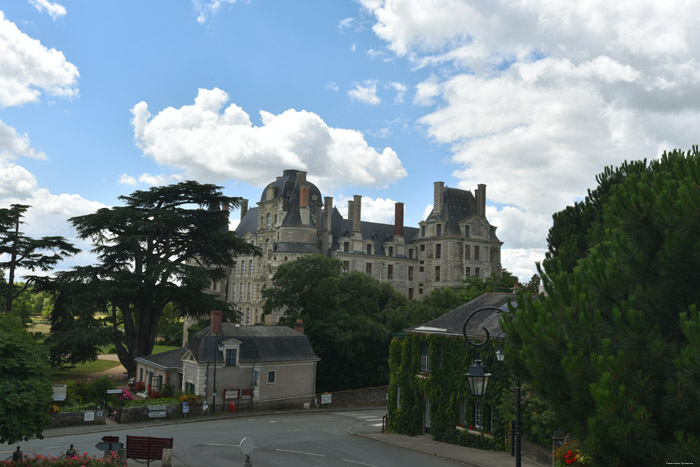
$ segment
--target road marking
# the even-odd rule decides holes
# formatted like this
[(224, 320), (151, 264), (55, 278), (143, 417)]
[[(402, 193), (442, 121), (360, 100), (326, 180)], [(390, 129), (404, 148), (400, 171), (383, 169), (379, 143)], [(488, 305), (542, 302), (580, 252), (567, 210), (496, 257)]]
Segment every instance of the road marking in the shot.
[(367, 415), (362, 413), (358, 414), (354, 414), (350, 412), (342, 412), (340, 413), (331, 413), (334, 415), (338, 415), (342, 416), (349, 415), (354, 416), (358, 416)]
[(381, 418), (367, 418), (369, 419), (364, 419), (369, 422), (376, 421), (380, 421), (383, 419)]
[(377, 423), (379, 424), (373, 424), (370, 426), (379, 427), (383, 425), (382, 423)]
[(372, 467), (377, 467), (376, 465), (364, 463), (362, 462), (345, 459), (341, 458), (341, 460), (347, 462), (356, 464), (361, 465)]
[(365, 419), (372, 418), (376, 418), (376, 416), (372, 415), (367, 415), (363, 416), (358, 416), (355, 418)]
[[(322, 419), (329, 419), (334, 417), (313, 417), (315, 418), (298, 419), (284, 420), (280, 420), (276, 421), (280, 423), (296, 422), (307, 421), (314, 421)], [(276, 423), (274, 421), (270, 421), (272, 423)]]
[(313, 453), (298, 451), (282, 449), (276, 449), (276, 451), (282, 452), (295, 453), (299, 454), (303, 454), (320, 457), (325, 457), (325, 455), (321, 454)]
[(225, 444), (209, 443), (205, 443), (202, 445), (207, 446), (218, 446), (231, 447), (235, 447), (239, 448), (241, 446), (238, 444)]

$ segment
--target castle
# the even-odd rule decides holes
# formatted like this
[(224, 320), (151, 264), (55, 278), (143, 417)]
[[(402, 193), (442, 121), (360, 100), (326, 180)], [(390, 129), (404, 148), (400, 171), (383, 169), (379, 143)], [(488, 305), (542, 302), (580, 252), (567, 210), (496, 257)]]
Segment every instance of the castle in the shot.
[(236, 231), (239, 236), (262, 249), (262, 256), (238, 256), (225, 284), (215, 284), (214, 292), (220, 293), (242, 313), (241, 324), (276, 323), (278, 316), (263, 317), (262, 289), (272, 286), (272, 278), (280, 265), (306, 255), (323, 254), (341, 261), (345, 271), (361, 271), (383, 281), (388, 281), (410, 299), (419, 299), (437, 288), (459, 284), (468, 277), (487, 277), (501, 272), (501, 242), (496, 235), (496, 227), (490, 225), (485, 216), (486, 185), (480, 184), (474, 192), (446, 187), (443, 182), (434, 182), (433, 211), (416, 228), (403, 226), (404, 205), (398, 201), (395, 205), (395, 221), (393, 225), (362, 221), (362, 197), (357, 195), (349, 202), (346, 220), (334, 206), (332, 197), (322, 197), (320, 190), (306, 179), (306, 171), (285, 170), (282, 176), (266, 186), (256, 207), (248, 208), (248, 200), (241, 201), (241, 219)]

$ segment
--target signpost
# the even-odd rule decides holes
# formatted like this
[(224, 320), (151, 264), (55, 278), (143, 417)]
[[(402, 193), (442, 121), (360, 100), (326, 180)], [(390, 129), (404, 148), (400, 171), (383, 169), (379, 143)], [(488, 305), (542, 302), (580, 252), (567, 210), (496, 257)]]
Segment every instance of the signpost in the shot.
[(166, 417), (167, 414), (165, 405), (150, 405), (152, 406), (148, 406), (149, 412), (149, 418), (161, 418)]
[(244, 437), (241, 441), (239, 445), (240, 450), (245, 456), (245, 460), (243, 466), (246, 467), (250, 467), (253, 465), (250, 461), (250, 455), (253, 451), (255, 447), (254, 439), (248, 437)]
[(105, 392), (108, 394), (122, 394), (123, 390), (121, 389), (109, 389)]
[(321, 403), (322, 405), (327, 404), (331, 404), (332, 400), (332, 394), (325, 393), (321, 395)]

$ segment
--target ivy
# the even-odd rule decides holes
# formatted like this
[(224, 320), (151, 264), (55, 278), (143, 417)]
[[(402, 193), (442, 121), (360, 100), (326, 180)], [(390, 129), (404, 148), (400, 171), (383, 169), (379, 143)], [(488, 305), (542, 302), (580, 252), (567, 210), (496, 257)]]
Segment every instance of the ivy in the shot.
[[(422, 433), (424, 428), (425, 400), (429, 400), (431, 417), (430, 421), (431, 433), (434, 440), (489, 450), (505, 450), (515, 412), (514, 394), (513, 389), (515, 385), (505, 364), (496, 360), (495, 352), (503, 344), (495, 339), (479, 348), (480, 358), (487, 371), (491, 373), (486, 396), (481, 399), (481, 408), (483, 432), (468, 427), (475, 425), (475, 398), (471, 395), (465, 374), (475, 358), (475, 349), (463, 339), (449, 336), (409, 334), (406, 338), (396, 338), (391, 342), (389, 362), (391, 378), (388, 391), (388, 429), (393, 432), (414, 436)], [(533, 413), (523, 411), (523, 420), (528, 420), (530, 426), (525, 426), (525, 437), (544, 446), (551, 446), (552, 421), (546, 406), (539, 401), (528, 397), (527, 409), (532, 409)], [(420, 343), (429, 343), (429, 373), (420, 374)], [(464, 414), (462, 424), (460, 419), (462, 410)], [(457, 428), (461, 423), (464, 429)]]

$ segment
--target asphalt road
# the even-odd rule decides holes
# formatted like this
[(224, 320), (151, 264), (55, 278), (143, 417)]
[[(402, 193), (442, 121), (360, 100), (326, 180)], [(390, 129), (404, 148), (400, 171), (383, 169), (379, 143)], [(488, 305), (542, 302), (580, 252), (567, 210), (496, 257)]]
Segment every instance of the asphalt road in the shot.
[[(119, 436), (122, 442), (126, 442), (126, 435), (174, 437), (174, 467), (208, 467), (241, 466), (245, 459), (238, 446), (244, 437), (253, 438), (256, 447), (250, 457), (253, 466), (288, 467), (341, 466), (345, 467), (362, 466), (386, 467), (437, 466), (454, 466), (463, 464), (404, 449), (349, 434), (347, 429), (353, 426), (357, 430), (379, 429), (385, 410), (370, 409), (362, 411), (280, 414), (257, 416), (246, 418), (232, 418), (170, 425), (146, 427), (115, 431), (55, 437), (19, 443), (25, 454), (37, 453), (59, 455), (72, 443), (80, 453), (87, 452), (92, 455), (103, 455), (95, 447), (102, 437), (108, 435)], [(9, 457), (15, 446), (0, 445), (0, 460)], [(160, 466), (159, 460), (150, 465)], [(136, 461), (130, 460), (128, 465), (134, 465)]]

